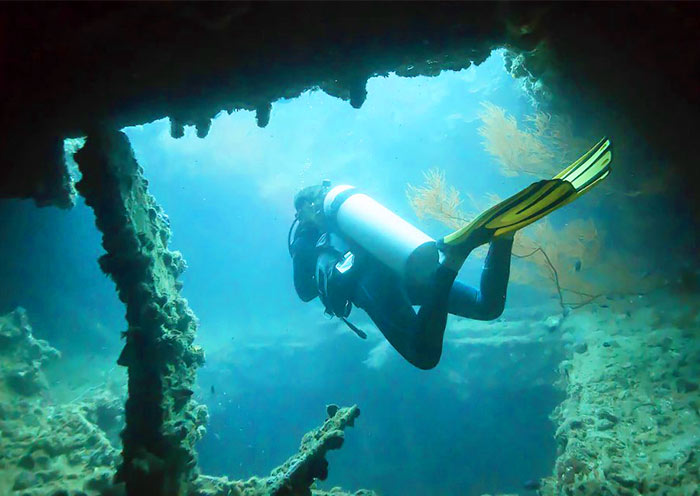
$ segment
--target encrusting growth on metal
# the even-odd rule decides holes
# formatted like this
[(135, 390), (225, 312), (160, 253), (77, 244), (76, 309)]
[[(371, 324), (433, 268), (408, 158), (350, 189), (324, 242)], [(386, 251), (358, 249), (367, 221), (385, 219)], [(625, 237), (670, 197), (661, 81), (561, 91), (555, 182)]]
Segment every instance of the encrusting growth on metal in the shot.
[(125, 303), (128, 328), (123, 334), (126, 343), (118, 359), (118, 364), (127, 368), (129, 398), (126, 403), (125, 418), (126, 426), (121, 435), (123, 442), (123, 462), (116, 475), (116, 482), (125, 482), (127, 493), (170, 496), (184, 494), (189, 484), (197, 475), (195, 444), (204, 434), (207, 417), (206, 407), (196, 404), (192, 399), (196, 368), (204, 363), (204, 352), (193, 343), (198, 323), (186, 300), (180, 294), (181, 283), (176, 280), (187, 266), (181, 255), (168, 249), (170, 230), (168, 218), (148, 191), (142, 168), (137, 163), (127, 137), (122, 132), (99, 130), (90, 134), (84, 147), (75, 157), (83, 176), (77, 188), (95, 213), (97, 226), (102, 233), (102, 243), (106, 252), (99, 260), (100, 267), (115, 282), (121, 301)]

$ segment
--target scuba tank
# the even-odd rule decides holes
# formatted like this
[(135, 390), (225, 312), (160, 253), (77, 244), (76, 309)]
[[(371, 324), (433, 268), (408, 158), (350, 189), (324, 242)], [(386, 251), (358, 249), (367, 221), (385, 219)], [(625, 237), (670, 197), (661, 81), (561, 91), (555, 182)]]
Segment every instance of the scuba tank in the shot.
[(436, 241), (367, 195), (348, 185), (339, 185), (329, 190), (324, 199), (323, 208), (326, 219), (332, 225), (336, 227), (338, 232), (363, 248), (395, 272), (405, 282), (422, 282), (428, 280), (434, 273), (439, 261), (439, 254)]

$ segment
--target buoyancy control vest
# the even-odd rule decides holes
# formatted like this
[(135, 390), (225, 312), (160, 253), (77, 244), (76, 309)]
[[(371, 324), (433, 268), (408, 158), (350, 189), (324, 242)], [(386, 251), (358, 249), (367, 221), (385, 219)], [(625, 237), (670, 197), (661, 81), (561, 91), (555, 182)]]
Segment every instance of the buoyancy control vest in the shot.
[(367, 336), (365, 332), (347, 320), (352, 308), (351, 298), (355, 287), (357, 272), (354, 253), (348, 249), (347, 244), (336, 234), (327, 232), (322, 234), (316, 245), (317, 256), (314, 276), (319, 296), (324, 306), (324, 313), (331, 318), (335, 316), (339, 318), (358, 336), (364, 340)]
[(326, 314), (343, 318), (348, 316), (352, 306), (350, 301), (352, 289), (352, 269), (354, 262), (354, 255), (337, 235), (323, 232), (316, 244), (317, 257), (314, 275), (320, 299), (324, 305)]

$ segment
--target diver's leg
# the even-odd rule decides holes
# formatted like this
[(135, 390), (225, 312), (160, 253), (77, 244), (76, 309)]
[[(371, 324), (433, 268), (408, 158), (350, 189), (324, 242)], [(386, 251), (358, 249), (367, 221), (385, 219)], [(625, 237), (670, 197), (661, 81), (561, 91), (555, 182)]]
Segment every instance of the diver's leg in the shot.
[(500, 316), (504, 308), (510, 269), (511, 252), (513, 241), (512, 237), (496, 237), (491, 243), (482, 272), (479, 290), (456, 281), (449, 294), (449, 313), (460, 316), (481, 320), (491, 320)]
[(432, 291), (421, 305), (417, 315), (423, 329), (430, 330), (435, 334), (439, 333), (440, 347), (442, 344), (449, 307), (449, 297), (457, 275), (458, 273), (443, 265), (439, 265), (435, 273), (432, 286)]
[(447, 301), (450, 288), (457, 273), (444, 269), (436, 271), (434, 288), (440, 287), (442, 291), (434, 291), (431, 300), (422, 306), (418, 314), (413, 309), (411, 302), (397, 277), (384, 270), (372, 271), (358, 281), (353, 302), (359, 307), (364, 309), (390, 343), (401, 355), (418, 368), (425, 369), (433, 368), (439, 361), (442, 351), (442, 345), (447, 316)]

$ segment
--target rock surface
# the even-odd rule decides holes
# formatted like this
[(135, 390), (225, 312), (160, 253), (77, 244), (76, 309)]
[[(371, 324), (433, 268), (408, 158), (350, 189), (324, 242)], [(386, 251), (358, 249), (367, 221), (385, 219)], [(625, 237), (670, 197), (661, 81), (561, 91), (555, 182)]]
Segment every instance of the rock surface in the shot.
[(2, 364), (0, 371), (0, 377), (3, 393), (8, 394), (13, 393), (21, 396), (30, 397), (35, 395), (47, 388), (47, 383), (41, 368), (45, 364), (60, 357), (60, 353), (45, 341), (34, 338), (25, 309), (18, 308), (12, 312), (0, 318), (0, 360)]
[(545, 480), (541, 492), (544, 496), (594, 495), (629, 496), (641, 494), (678, 495), (697, 495), (700, 481), (700, 393), (692, 386), (700, 375), (700, 342), (696, 331), (700, 328), (696, 309), (668, 296), (629, 302), (626, 312), (613, 312), (610, 308), (596, 307), (576, 313), (564, 323), (563, 331), (569, 338), (587, 346), (576, 345), (571, 356), (560, 364), (561, 384), (566, 390), (567, 398), (553, 413), (552, 418), (558, 426), (556, 432), (559, 454), (553, 475)]
[[(0, 146), (0, 158), (8, 165), (0, 196), (33, 197), (41, 204), (71, 205), (70, 181), (62, 160), (62, 139), (87, 135), (90, 128), (100, 123), (114, 130), (170, 116), (173, 136), (182, 136), (184, 125), (195, 125), (199, 136), (207, 135), (212, 117), (222, 110), (245, 109), (255, 111), (259, 126), (270, 120), (271, 103), (316, 87), (357, 107), (365, 100), (367, 77), (394, 71), (401, 76), (433, 75), (483, 61), (493, 47), (506, 46), (513, 51), (509, 69), (523, 78), (538, 97), (549, 92), (575, 103), (593, 117), (606, 108), (605, 122), (615, 114), (626, 117), (608, 133), (617, 137), (630, 127), (638, 128), (660, 156), (674, 156), (662, 166), (693, 170), (694, 133), (699, 97), (697, 81), (699, 9), (693, 2), (598, 3), (460, 2), (444, 4), (438, 9), (429, 3), (394, 4), (390, 2), (329, 3), (113, 3), (109, 8), (61, 3), (28, 5), (4, 3), (0, 26), (5, 46), (17, 47), (17, 57), (6, 57), (2, 81), (5, 95), (1, 122), (6, 144)], [(641, 167), (653, 169), (652, 160), (633, 162), (636, 172)], [(27, 111), (41, 107), (41, 113)]]
[[(20, 308), (0, 318), (0, 369), (2, 373), (0, 379), (0, 494), (20, 494), (24, 496), (43, 496), (49, 494), (79, 494), (96, 495), (110, 484), (113, 472), (119, 459), (119, 452), (110, 442), (100, 424), (111, 431), (119, 430), (123, 400), (105, 390), (93, 397), (85, 397), (82, 401), (59, 405), (52, 402), (48, 393), (42, 365), (59, 357), (60, 353), (44, 341), (34, 338), (25, 312)], [(25, 371), (24, 377), (32, 379), (16, 383), (13, 378)]]
[[(123, 484), (113, 484), (114, 475), (121, 460), (118, 434), (124, 426), (124, 399), (107, 388), (90, 388), (76, 400), (61, 404), (54, 403), (45, 388), (47, 383), (41, 365), (61, 355), (45, 341), (34, 339), (25, 310), (18, 309), (8, 315), (0, 316), (0, 339), (4, 345), (0, 350), (0, 493), (25, 496), (122, 496), (126, 493)], [(376, 496), (373, 491), (361, 490), (351, 494), (337, 488), (327, 491), (311, 489), (316, 480), (324, 480), (327, 475), (326, 453), (341, 446), (344, 439), (344, 428), (352, 426), (360, 410), (355, 407), (328, 409), (328, 417), (321, 427), (306, 434), (297, 453), (265, 478), (254, 477), (247, 481), (230, 481), (225, 478), (198, 476), (189, 491), (190, 496), (266, 496), (270, 495), (361, 496)], [(7, 382), (7, 377), (27, 367), (35, 371), (36, 384), (17, 390)]]

